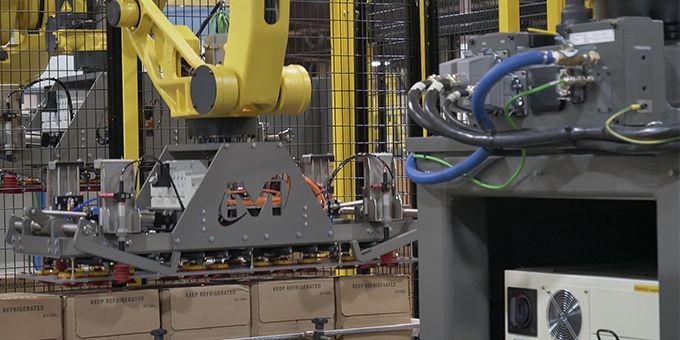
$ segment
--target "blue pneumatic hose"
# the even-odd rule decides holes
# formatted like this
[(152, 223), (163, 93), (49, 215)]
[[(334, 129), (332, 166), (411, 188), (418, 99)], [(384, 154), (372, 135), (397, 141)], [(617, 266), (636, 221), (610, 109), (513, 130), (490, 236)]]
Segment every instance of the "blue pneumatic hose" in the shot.
[[(508, 58), (496, 65), (484, 75), (475, 88), (472, 98), (472, 110), (479, 125), (486, 130), (491, 131), (495, 131), (495, 126), (489, 118), (486, 111), (485, 105), (488, 94), (498, 81), (508, 74), (522, 68), (533, 65), (552, 64), (556, 61), (551, 51), (532, 51), (515, 55)], [(406, 167), (406, 173), (408, 178), (412, 181), (418, 184), (438, 184), (456, 179), (473, 170), (487, 159), (490, 155), (490, 151), (484, 148), (478, 148), (476, 151), (463, 161), (449, 168), (434, 172), (427, 172), (418, 170), (416, 159), (411, 155), (407, 158)]]
[(490, 152), (484, 148), (478, 148), (474, 153), (461, 162), (451, 167), (434, 172), (429, 172), (418, 170), (416, 160), (413, 155), (409, 155), (406, 162), (406, 174), (410, 180), (418, 184), (436, 184), (443, 183), (462, 176), (475, 168), (490, 156)]
[(556, 61), (551, 51), (531, 51), (514, 55), (504, 60), (492, 68), (481, 78), (476, 87), (472, 96), (471, 103), (473, 113), (479, 125), (484, 129), (490, 131), (494, 131), (495, 127), (488, 115), (485, 107), (487, 95), (495, 85), (499, 81), (508, 74), (522, 68), (533, 65), (547, 65), (552, 64)]
[[(96, 201), (97, 199), (97, 197), (84, 201), (83, 203), (82, 203), (73, 208), (71, 211), (72, 212), (80, 211), (82, 208)], [(68, 218), (69, 217), (64, 217), (64, 220), (67, 220)]]

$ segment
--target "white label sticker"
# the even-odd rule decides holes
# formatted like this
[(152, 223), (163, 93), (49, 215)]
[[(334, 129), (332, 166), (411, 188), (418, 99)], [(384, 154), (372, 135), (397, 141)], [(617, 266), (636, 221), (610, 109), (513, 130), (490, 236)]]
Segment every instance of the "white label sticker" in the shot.
[(570, 34), (569, 39), (574, 45), (581, 45), (603, 43), (611, 42), (615, 41), (615, 29), (605, 29), (603, 30), (592, 31), (586, 32), (576, 33)]

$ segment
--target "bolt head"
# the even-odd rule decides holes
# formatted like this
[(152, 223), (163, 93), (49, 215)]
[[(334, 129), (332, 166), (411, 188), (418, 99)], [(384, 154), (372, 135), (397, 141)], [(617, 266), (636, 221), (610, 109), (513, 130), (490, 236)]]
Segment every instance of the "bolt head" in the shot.
[(174, 241), (175, 244), (180, 244), (181, 240), (178, 238), (177, 237)]
[(301, 232), (297, 232), (296, 234), (296, 238), (301, 238), (302, 237), (302, 233)]
[(211, 236), (209, 238), (209, 242), (212, 243), (213, 243), (215, 239), (213, 238), (215, 237)]
[(242, 236), (242, 241), (246, 241), (248, 240), (248, 236), (249, 235), (245, 234)]
[(265, 240), (269, 240), (270, 238), (270, 234), (264, 234), (264, 238)]
[(329, 230), (327, 234), (328, 234), (329, 237), (333, 237), (334, 236), (334, 232), (333, 230)]

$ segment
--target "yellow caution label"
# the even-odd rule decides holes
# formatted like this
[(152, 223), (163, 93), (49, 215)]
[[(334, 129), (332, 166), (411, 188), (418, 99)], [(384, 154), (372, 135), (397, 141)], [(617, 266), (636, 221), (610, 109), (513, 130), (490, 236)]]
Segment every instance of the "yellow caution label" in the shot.
[(73, 9), (69, 1), (67, 0), (65, 0), (62, 5), (60, 9), (60, 12), (64, 13), (68, 13), (73, 12)]
[(659, 286), (657, 285), (635, 285), (634, 288), (635, 292), (646, 293), (659, 293)]

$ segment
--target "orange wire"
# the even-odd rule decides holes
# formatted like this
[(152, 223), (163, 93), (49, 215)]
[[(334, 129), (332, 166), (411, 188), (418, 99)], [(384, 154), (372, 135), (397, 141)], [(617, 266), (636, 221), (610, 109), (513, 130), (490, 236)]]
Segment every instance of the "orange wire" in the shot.
[(311, 188), (313, 192), (320, 204), (325, 208), (326, 204), (325, 198), (321, 189), (319, 185), (310, 178), (303, 174), (302, 175), (305, 181)]

